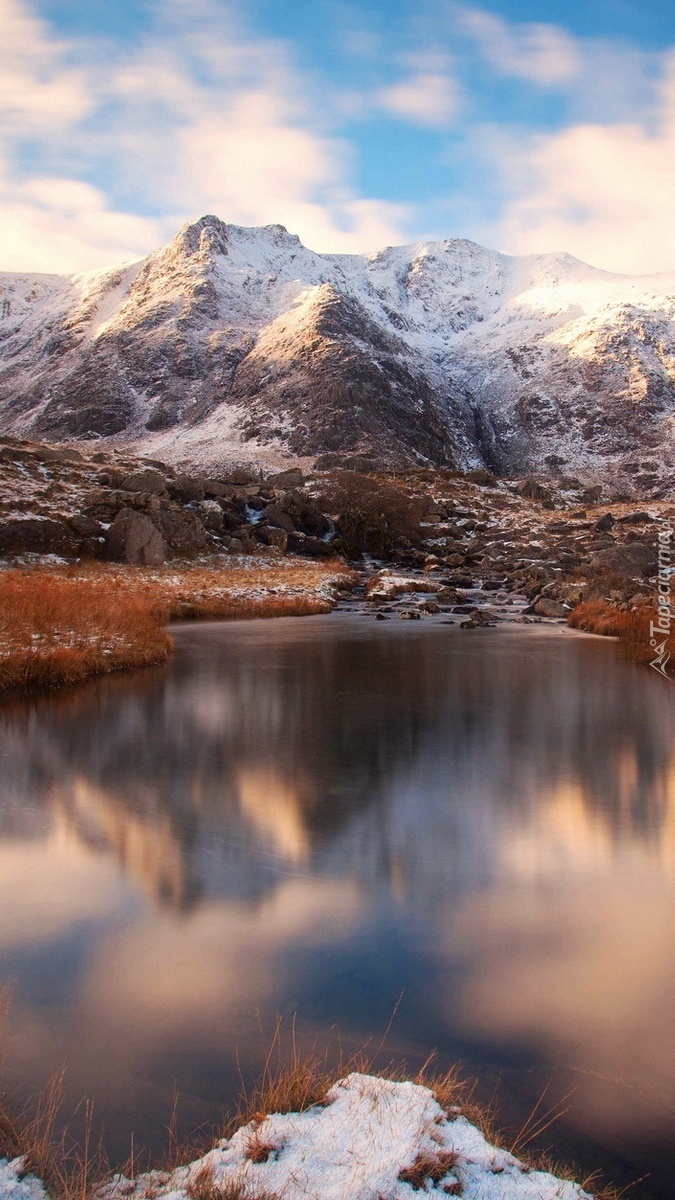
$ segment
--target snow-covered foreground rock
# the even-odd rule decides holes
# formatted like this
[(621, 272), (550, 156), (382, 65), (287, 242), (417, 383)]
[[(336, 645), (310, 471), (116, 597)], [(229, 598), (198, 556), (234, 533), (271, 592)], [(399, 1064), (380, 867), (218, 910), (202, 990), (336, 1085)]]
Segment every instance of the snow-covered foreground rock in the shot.
[(354, 1072), (328, 1092), (325, 1104), (302, 1113), (278, 1114), (240, 1128), (229, 1141), (223, 1141), (202, 1158), (172, 1173), (150, 1172), (133, 1182), (120, 1177), (100, 1191), (100, 1200), (170, 1197), (174, 1200), (216, 1200), (219, 1194), (250, 1200), (381, 1200), (410, 1200), (417, 1193), (463, 1196), (464, 1200), (583, 1200), (589, 1196), (579, 1185), (526, 1167), (510, 1154), (489, 1144), (481, 1132), (461, 1115), (445, 1114), (428, 1089), (409, 1082), (397, 1083)]

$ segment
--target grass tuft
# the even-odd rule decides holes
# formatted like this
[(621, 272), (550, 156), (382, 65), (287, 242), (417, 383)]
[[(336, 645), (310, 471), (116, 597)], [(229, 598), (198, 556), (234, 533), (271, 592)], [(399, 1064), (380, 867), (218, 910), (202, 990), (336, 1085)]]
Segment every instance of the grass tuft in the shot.
[(277, 1152), (279, 1147), (272, 1142), (266, 1141), (262, 1138), (258, 1130), (254, 1130), (246, 1139), (246, 1157), (252, 1162), (256, 1164), (260, 1164), (268, 1161), (271, 1155)]
[(235, 1176), (216, 1184), (213, 1169), (207, 1165), (202, 1167), (193, 1180), (188, 1183), (186, 1190), (191, 1200), (281, 1200), (276, 1194), (261, 1189), (243, 1178)]
[(458, 1160), (458, 1156), (455, 1152), (438, 1150), (438, 1152), (424, 1151), (419, 1153), (410, 1167), (406, 1168), (399, 1173), (398, 1179), (402, 1182), (410, 1184), (414, 1190), (422, 1190), (426, 1188), (427, 1180), (437, 1184), (454, 1168)]

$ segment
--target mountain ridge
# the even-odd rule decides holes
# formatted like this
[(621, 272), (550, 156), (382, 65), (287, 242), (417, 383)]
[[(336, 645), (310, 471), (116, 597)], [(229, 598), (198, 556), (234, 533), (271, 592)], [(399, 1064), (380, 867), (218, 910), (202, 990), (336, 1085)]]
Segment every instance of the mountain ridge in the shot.
[(458, 238), (386, 248), (369, 255), (317, 255), (281, 226), (242, 228), (208, 215), (182, 227), (170, 242), (134, 264), (72, 276), (0, 274), (0, 427), (5, 433), (54, 439), (111, 438), (166, 457), (205, 464), (233, 458), (358, 459), (385, 467), (436, 465), (467, 469), (483, 465), (503, 475), (557, 469), (622, 479), (649, 488), (664, 486), (675, 463), (675, 273), (631, 277), (595, 269), (564, 252), (518, 258)]

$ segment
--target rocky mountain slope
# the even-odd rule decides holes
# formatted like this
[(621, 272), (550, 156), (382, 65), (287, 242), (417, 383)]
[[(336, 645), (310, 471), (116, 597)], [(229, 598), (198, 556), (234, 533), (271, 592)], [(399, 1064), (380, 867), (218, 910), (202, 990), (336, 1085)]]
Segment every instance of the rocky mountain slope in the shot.
[(4, 433), (48, 439), (111, 438), (167, 459), (210, 467), (240, 460), (269, 467), (290, 458), (328, 465), (351, 458), (370, 465), (486, 466), (501, 474), (569, 470), (656, 494), (667, 485), (675, 459), (675, 273), (639, 278), (611, 275), (562, 254), (512, 258), (462, 240), (388, 248), (369, 256), (315, 254), (279, 225), (245, 230), (209, 216), (184, 227), (170, 243), (139, 263), (74, 277), (0, 274), (0, 428)]

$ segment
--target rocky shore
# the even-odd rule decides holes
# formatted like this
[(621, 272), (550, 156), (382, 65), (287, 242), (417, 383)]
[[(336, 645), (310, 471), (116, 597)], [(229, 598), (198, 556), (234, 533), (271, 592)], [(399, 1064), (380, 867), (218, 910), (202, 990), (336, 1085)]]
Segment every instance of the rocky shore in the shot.
[[(502, 622), (567, 622), (580, 605), (594, 605), (576, 625), (598, 632), (616, 632), (612, 619), (636, 613), (642, 629), (647, 628), (657, 591), (659, 537), (675, 518), (671, 501), (650, 499), (642, 505), (565, 476), (519, 480), (497, 479), (483, 469), (467, 472), (417, 469), (386, 475), (342, 469), (305, 474), (296, 467), (265, 476), (240, 466), (214, 477), (183, 473), (162, 462), (131, 457), (122, 449), (97, 449), (94, 443), (58, 446), (0, 438), (0, 565), (25, 571), (97, 571), (86, 586), (100, 588), (101, 572), (117, 571), (110, 583), (120, 599), (141, 592), (168, 620), (177, 616), (248, 616), (327, 611), (339, 600), (380, 620), (439, 617), (466, 630)], [(121, 664), (148, 661), (148, 654), (123, 650)], [(307, 567), (307, 605), (302, 603), (304, 573), (289, 574), (290, 567)], [(265, 571), (251, 592), (251, 571)], [(119, 570), (131, 571), (121, 589)], [(33, 642), (46, 631), (27, 631)], [(319, 567), (338, 574), (323, 579)]]

